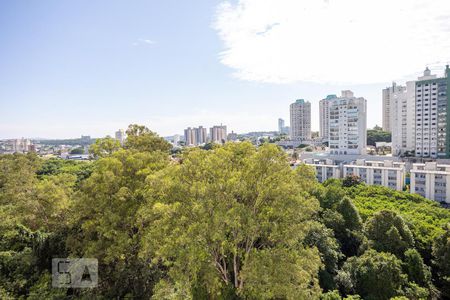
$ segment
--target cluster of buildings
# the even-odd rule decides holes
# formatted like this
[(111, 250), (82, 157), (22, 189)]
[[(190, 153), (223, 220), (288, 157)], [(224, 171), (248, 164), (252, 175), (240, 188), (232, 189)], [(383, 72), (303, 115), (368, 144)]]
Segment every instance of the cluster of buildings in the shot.
[(364, 183), (371, 185), (380, 185), (388, 187), (395, 190), (401, 191), (405, 188), (406, 170), (406, 163), (389, 160), (375, 160), (357, 159), (353, 161), (343, 162), (338, 162), (331, 159), (317, 160), (319, 159), (303, 159), (305, 164), (313, 167), (316, 171), (316, 177), (319, 182), (323, 182), (328, 179), (333, 178), (343, 178), (354, 175), (359, 177)]
[[(283, 119), (278, 119), (278, 132), (258, 132), (238, 135), (233, 132), (227, 135), (227, 127), (223, 125), (214, 126), (208, 129), (202, 126), (185, 128), (184, 135), (175, 135), (167, 138), (175, 147), (183, 145), (189, 147), (203, 145), (207, 143), (223, 143), (240, 139), (249, 139), (256, 145), (267, 140), (275, 140), (280, 146), (293, 147), (304, 145), (320, 146), (328, 151), (318, 159), (302, 157), (303, 162), (315, 167), (317, 178), (321, 183), (329, 178), (341, 178), (355, 174), (368, 184), (381, 185), (397, 190), (403, 190), (409, 184), (411, 193), (415, 193), (440, 202), (450, 204), (450, 148), (450, 115), (448, 111), (450, 103), (450, 68), (447, 64), (441, 77), (434, 75), (427, 67), (422, 76), (401, 85), (395, 83), (382, 90), (382, 124), (383, 130), (390, 132), (392, 137), (392, 156), (374, 157), (367, 155), (367, 99), (357, 96), (350, 90), (343, 90), (340, 95), (331, 94), (319, 101), (319, 121), (320, 127), (319, 136), (313, 136), (311, 129), (311, 103), (300, 98), (290, 105), (290, 122), (288, 127)], [(22, 138), (5, 142), (0, 141), (0, 153), (28, 152), (43, 149), (40, 144), (34, 145), (31, 140)], [(86, 147), (92, 142), (90, 136), (81, 136), (79, 142), (68, 147), (50, 148), (54, 151), (65, 154), (75, 147)], [(126, 135), (123, 129), (115, 131), (115, 137), (122, 145), (125, 141)]]
[(408, 154), (416, 157), (431, 158), (450, 158), (450, 137), (447, 133), (450, 122), (450, 116), (447, 112), (450, 100), (449, 96), (450, 82), (450, 69), (447, 64), (443, 76), (432, 75), (430, 70), (427, 67), (423, 75), (414, 81), (408, 81), (405, 86), (398, 85), (394, 83), (389, 87), (383, 90), (383, 129), (392, 133), (392, 147), (394, 155), (403, 155)]
[[(361, 97), (355, 97), (352, 91), (346, 90), (342, 92), (340, 97), (333, 95), (329, 95), (325, 98), (319, 101), (319, 106), (320, 130), (319, 135), (320, 143), (328, 144), (329, 152), (333, 154), (351, 155), (361, 155), (366, 154), (367, 142), (366, 129), (367, 131), (367, 100)], [(311, 132), (311, 103), (300, 98), (290, 105), (290, 128), (289, 132), (291, 141), (303, 144), (314, 144)]]
[(34, 152), (36, 151), (36, 147), (35, 146), (30, 139), (22, 138), (20, 139), (15, 139), (11, 141), (12, 149), (13, 152), (19, 153)]
[[(367, 100), (361, 97), (355, 97), (352, 91), (342, 91), (340, 96), (330, 95), (319, 101), (320, 139), (328, 148), (327, 156), (320, 158), (307, 158), (302, 161), (315, 168), (317, 179), (321, 182), (329, 178), (343, 178), (349, 175), (355, 175), (368, 184), (385, 186), (397, 190), (404, 190), (408, 183), (411, 192), (450, 206), (450, 115), (448, 111), (450, 103), (450, 68), (447, 64), (442, 78), (435, 75), (427, 68), (417, 80), (409, 81), (404, 85), (394, 84), (382, 90), (382, 98), (383, 130), (390, 132), (392, 136), (392, 157), (386, 157), (381, 161), (366, 156), (367, 142)], [(290, 141), (300, 141), (304, 144), (312, 143), (311, 134), (311, 104), (301, 98), (290, 105)]]
[[(450, 101), (450, 68), (447, 64), (442, 78), (435, 75), (427, 68), (417, 80), (409, 81), (404, 85), (393, 84), (382, 91), (382, 116), (382, 129), (392, 134), (392, 151), (394, 156), (409, 156), (434, 159), (445, 158), (450, 158), (450, 134), (446, 134), (450, 127), (450, 116), (447, 112)], [(331, 154), (351, 154), (362, 155), (366, 154), (367, 142), (367, 100), (362, 97), (355, 97), (352, 91), (344, 90), (339, 97), (335, 95), (330, 95), (319, 101), (320, 138), (323, 143), (327, 144)], [(298, 141), (305, 144), (312, 143), (311, 132), (311, 103), (300, 98), (290, 105), (290, 126), (289, 133), (291, 141)], [(285, 132), (284, 121), (279, 119), (279, 133)]]
[(0, 154), (3, 153), (22, 153), (35, 152), (39, 149), (37, 145), (31, 140), (26, 138), (21, 138), (19, 139), (13, 139), (0, 141)]
[(202, 126), (195, 128), (188, 127), (188, 128), (184, 130), (184, 136), (185, 146), (196, 146), (205, 144), (209, 142), (216, 143), (225, 143), (227, 140), (227, 127), (224, 125), (212, 126), (209, 131), (209, 136), (207, 133), (207, 129)]
[[(305, 164), (313, 167), (316, 172), (316, 177), (319, 182), (323, 182), (328, 179), (333, 178), (344, 178), (348, 176), (355, 175), (368, 185), (378, 185), (387, 187), (397, 191), (401, 191), (405, 189), (407, 183), (411, 184), (409, 190), (411, 194), (418, 194), (426, 198), (434, 200), (446, 206), (450, 206), (450, 164), (440, 164), (436, 161), (432, 161), (423, 163), (415, 163), (411, 164), (392, 160), (375, 160), (357, 159), (353, 161), (344, 162), (338, 162), (331, 159), (314, 159), (310, 158), (302, 160)], [(408, 177), (408, 171), (410, 172)]]

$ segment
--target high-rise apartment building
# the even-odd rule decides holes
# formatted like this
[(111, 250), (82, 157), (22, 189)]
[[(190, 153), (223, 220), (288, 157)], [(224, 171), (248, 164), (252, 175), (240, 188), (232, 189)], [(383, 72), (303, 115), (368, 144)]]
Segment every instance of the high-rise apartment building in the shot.
[(280, 118), (278, 120), (278, 133), (282, 134), (283, 132), (283, 128), (285, 127), (285, 123), (284, 119)]
[[(408, 81), (406, 86), (398, 85), (394, 82), (390, 88), (383, 89), (383, 97), (387, 96), (390, 102), (389, 115), (389, 124), (392, 137), (392, 151), (394, 155), (401, 155), (408, 151), (413, 151), (415, 147), (415, 81)], [(383, 120), (386, 112), (383, 109)]]
[(366, 132), (367, 126), (367, 100), (361, 97), (356, 98), (352, 91), (345, 90), (347, 91), (342, 91), (341, 97), (330, 100), (329, 115), (329, 146), (331, 154), (355, 154), (359, 155), (366, 154), (367, 136)]
[(119, 129), (119, 130), (115, 132), (115, 139), (119, 141), (121, 145), (123, 145), (125, 140), (125, 133), (123, 129)]
[(196, 146), (197, 144), (195, 132), (194, 128), (188, 127), (188, 128), (184, 130), (185, 146)]
[(204, 144), (207, 142), (207, 131), (205, 127), (199, 126), (198, 128), (194, 128), (188, 127), (188, 128), (184, 130), (185, 144), (187, 146), (195, 146), (199, 145)]
[(401, 85), (397, 85), (394, 81), (391, 86), (386, 88), (382, 90), (382, 103), (383, 107), (382, 114), (382, 127), (384, 131), (391, 132), (393, 131), (393, 124), (392, 122), (395, 115), (394, 111), (395, 109), (395, 103), (394, 103), (396, 99), (403, 96), (406, 92), (406, 87)]
[(299, 141), (306, 140), (311, 140), (311, 106), (310, 102), (300, 99), (290, 105), (290, 134), (291, 140), (295, 140)]
[(197, 144), (202, 145), (200, 144), (205, 144), (207, 141), (207, 129), (201, 126), (197, 127), (199, 128), (194, 128), (196, 137)]
[(32, 144), (31, 145), (31, 140), (23, 138), (19, 139), (16, 139), (12, 141), (12, 148), (13, 152), (20, 153), (24, 153), (29, 151)]
[(450, 93), (447, 91), (450, 87), (450, 69), (447, 64), (444, 77), (439, 78), (435, 75), (431, 75), (431, 71), (427, 68), (424, 72), (424, 76), (420, 77), (415, 83), (415, 114), (416, 124), (415, 155), (419, 157), (442, 158), (446, 158), (450, 157), (450, 134), (448, 130), (450, 114), (448, 114)]
[(218, 126), (214, 126), (211, 128), (210, 129), (210, 136), (211, 142), (220, 143), (225, 143), (227, 140), (227, 130), (226, 126), (222, 125)]
[(289, 126), (285, 126), (285, 120), (281, 118), (279, 118), (278, 121), (278, 133), (281, 134), (289, 134)]
[(391, 88), (389, 87), (382, 90), (382, 128), (384, 131), (391, 132)]
[(337, 98), (337, 96), (335, 95), (328, 95), (326, 98), (319, 101), (319, 105), (320, 133), (320, 137), (324, 142), (329, 140), (329, 112), (330, 100)]

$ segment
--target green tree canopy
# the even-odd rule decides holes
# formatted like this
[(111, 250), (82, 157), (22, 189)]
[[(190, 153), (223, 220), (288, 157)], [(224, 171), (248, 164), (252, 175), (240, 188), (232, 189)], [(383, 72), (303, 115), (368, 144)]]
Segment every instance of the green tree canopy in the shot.
[(127, 137), (124, 146), (127, 149), (133, 149), (140, 152), (149, 151), (161, 151), (165, 152), (169, 151), (172, 147), (170, 143), (166, 141), (155, 133), (151, 131), (146, 127), (141, 125), (133, 124), (128, 127), (126, 131)]
[(408, 276), (408, 280), (417, 284), (423, 287), (429, 287), (431, 283), (431, 274), (430, 270), (428, 266), (424, 264), (423, 260), (419, 252), (415, 249), (407, 249), (404, 255), (404, 271)]
[(193, 287), (200, 285), (211, 298), (231, 286), (236, 294), (246, 298), (263, 299), (283, 298), (292, 299), (306, 299), (317, 298), (320, 293), (317, 276), (321, 261), (316, 250), (304, 246), (303, 241), (312, 218), (318, 210), (318, 202), (300, 188), (301, 178), (289, 167), (286, 155), (274, 144), (264, 144), (258, 150), (248, 142), (236, 144), (230, 143), (210, 151), (196, 149), (186, 152), (181, 165), (174, 165), (149, 178), (148, 203), (141, 211), (142, 225), (146, 231), (143, 255), (152, 259), (154, 263), (160, 263), (168, 268), (169, 278), (160, 282), (155, 293), (159, 296), (162, 290), (174, 292), (181, 298), (191, 298)]
[(369, 250), (359, 257), (352, 257), (347, 260), (338, 275), (338, 281), (343, 291), (348, 294), (354, 293), (360, 295), (363, 299), (372, 300), (380, 300), (389, 299), (394, 296), (398, 295), (399, 291), (405, 280), (401, 267), (401, 261), (391, 254), (387, 253), (381, 253), (374, 250)]
[(406, 250), (414, 246), (414, 241), (413, 236), (409, 228), (402, 218), (393, 211), (384, 210), (375, 214), (372, 218), (367, 221), (365, 230), (368, 238), (370, 246), (378, 251), (389, 252), (401, 257)]
[(98, 291), (109, 298), (130, 296), (141, 297), (151, 292), (153, 285), (154, 269), (150, 269), (145, 261), (138, 257), (142, 235), (136, 223), (137, 213), (144, 202), (145, 181), (148, 176), (166, 167), (169, 161), (168, 155), (159, 151), (149, 152), (137, 152), (123, 149), (113, 153), (111, 156), (102, 158), (97, 161), (93, 173), (84, 183), (78, 195), (79, 198), (73, 210), (73, 228), (78, 233), (68, 238), (68, 245), (74, 256), (89, 257), (96, 257), (99, 261), (99, 270), (102, 274), (102, 286)]
[(89, 153), (96, 158), (99, 158), (108, 156), (117, 151), (121, 148), (120, 142), (116, 139), (114, 139), (110, 137), (104, 137), (106, 138), (102, 138), (96, 139), (95, 143), (91, 145), (89, 149)]
[(342, 181), (337, 179), (329, 179), (323, 183), (324, 189), (319, 189), (316, 194), (320, 202), (321, 207), (330, 209), (331, 208), (336, 209), (337, 206), (346, 194), (346, 192), (342, 185)]
[(312, 226), (305, 239), (305, 244), (311, 247), (316, 246), (319, 251), (323, 265), (319, 272), (319, 276), (320, 286), (326, 291), (334, 290), (336, 287), (334, 280), (335, 275), (337, 274), (339, 262), (344, 256), (340, 250), (340, 246), (334, 235), (333, 230), (324, 226), (322, 223), (317, 223)]
[(70, 216), (69, 212), (72, 201), (73, 190), (76, 182), (76, 176), (71, 174), (63, 173), (38, 177), (37, 173), (42, 167), (43, 163), (34, 155), (17, 154), (0, 156), (0, 292), (0, 297), (7, 299), (15, 299), (26, 295), (40, 277), (41, 272), (48, 268), (52, 253), (57, 257), (64, 252), (64, 247), (59, 247), (59, 251), (53, 251), (53, 246), (58, 243), (60, 233), (67, 230), (68, 222)]
[(355, 206), (349, 198), (350, 197), (344, 197), (337, 207), (337, 211), (343, 216), (345, 224), (345, 227), (349, 230), (361, 230), (362, 228), (362, 221), (358, 211)]
[(442, 290), (442, 296), (445, 298), (450, 298), (450, 222), (445, 228), (445, 232), (440, 236), (435, 239), (433, 246), (433, 265), (436, 267), (439, 288), (440, 286)]
[(391, 142), (391, 134), (392, 133), (381, 130), (381, 128), (373, 128), (375, 129), (370, 130), (372, 129), (367, 130), (367, 145), (375, 146), (376, 144), (376, 142)]
[(82, 147), (77, 147), (79, 148), (75, 148), (70, 151), (70, 154), (84, 154), (84, 148)]

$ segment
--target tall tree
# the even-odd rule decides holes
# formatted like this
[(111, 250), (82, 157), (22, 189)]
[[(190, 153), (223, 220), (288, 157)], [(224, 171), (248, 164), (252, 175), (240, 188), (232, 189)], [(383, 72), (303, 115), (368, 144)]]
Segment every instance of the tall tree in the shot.
[(95, 143), (91, 145), (89, 149), (89, 153), (96, 158), (106, 157), (119, 150), (121, 147), (119, 140), (111, 138), (112, 137), (104, 137), (106, 138), (102, 138), (96, 139)]
[(376, 142), (391, 142), (391, 133), (389, 132), (384, 131), (380, 128), (373, 128), (375, 129), (370, 130), (372, 129), (367, 130), (367, 145), (375, 146), (376, 144)]
[(405, 282), (401, 267), (401, 261), (391, 254), (387, 253), (380, 253), (373, 250), (369, 250), (359, 257), (350, 257), (345, 263), (337, 278), (343, 292), (347, 294), (355, 293), (359, 295), (364, 299), (371, 300), (380, 300), (389, 299), (394, 296), (398, 295), (401, 287)]
[(320, 194), (317, 194), (318, 199), (319, 197), (321, 207), (328, 209), (336, 209), (337, 206), (346, 194), (341, 181), (337, 179), (330, 179), (325, 181), (323, 185), (325, 190), (322, 190)]
[(76, 176), (70, 174), (60, 173), (56, 175), (47, 175), (39, 179), (36, 173), (42, 165), (40, 159), (33, 155), (8, 155), (0, 157), (0, 291), (1, 297), (14, 299), (24, 297), (28, 294), (30, 289), (39, 279), (42, 272), (48, 268), (51, 257), (58, 256), (64, 252), (64, 247), (58, 241), (65, 239), (59, 237), (67, 230), (69, 213)]
[(136, 223), (137, 213), (144, 202), (145, 181), (148, 176), (166, 167), (169, 161), (168, 155), (160, 151), (148, 152), (139, 152), (121, 149), (110, 156), (96, 160), (94, 172), (83, 184), (73, 211), (73, 233), (68, 240), (68, 246), (74, 256), (89, 257), (96, 257), (99, 261), (99, 271), (102, 275), (102, 280), (97, 292), (107, 298), (128, 296), (139, 298), (151, 294), (157, 270), (148, 268), (148, 263), (139, 257), (140, 243), (142, 235)]
[(318, 247), (323, 265), (320, 269), (319, 274), (319, 279), (320, 285), (324, 291), (334, 290), (336, 287), (334, 279), (338, 271), (338, 266), (339, 262), (344, 256), (340, 250), (340, 246), (334, 235), (333, 230), (324, 226), (323, 224), (317, 223), (312, 226), (305, 239), (305, 244), (312, 247), (313, 246)]
[(407, 249), (414, 246), (414, 238), (408, 226), (399, 215), (392, 211), (386, 210), (382, 210), (374, 215), (372, 218), (367, 221), (365, 229), (370, 246), (379, 251), (389, 252), (401, 257)]
[(199, 286), (212, 298), (230, 288), (238, 295), (248, 298), (262, 299), (285, 298), (290, 299), (317, 298), (320, 293), (317, 276), (321, 263), (317, 251), (302, 244), (311, 220), (318, 209), (318, 202), (301, 189), (301, 179), (289, 166), (286, 155), (273, 144), (265, 144), (257, 150), (249, 142), (236, 144), (230, 143), (210, 151), (195, 149), (184, 154), (182, 165), (173, 165), (149, 180), (148, 205), (141, 210), (142, 227), (146, 229), (143, 255), (168, 267), (169, 277), (159, 283), (156, 292), (160, 298), (175, 293), (182, 298), (192, 297), (192, 289)]
[(337, 207), (337, 211), (343, 216), (345, 224), (345, 227), (349, 230), (361, 230), (362, 228), (362, 221), (358, 211), (355, 206), (352, 202), (349, 197), (344, 197)]
[(166, 141), (155, 133), (151, 131), (146, 127), (141, 125), (133, 124), (128, 127), (126, 132), (127, 136), (124, 146), (127, 149), (131, 149), (142, 152), (145, 151), (161, 151), (165, 152), (169, 151), (172, 147), (170, 143)]
[(428, 266), (424, 264), (423, 260), (419, 252), (415, 249), (408, 249), (404, 255), (404, 271), (408, 276), (408, 280), (417, 284), (423, 287), (429, 287), (431, 283), (431, 273)]

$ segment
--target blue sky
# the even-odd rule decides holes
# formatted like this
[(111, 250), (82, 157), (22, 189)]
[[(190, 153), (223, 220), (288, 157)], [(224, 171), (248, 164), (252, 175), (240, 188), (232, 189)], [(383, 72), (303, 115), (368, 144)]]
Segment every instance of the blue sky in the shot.
[[(65, 138), (89, 135), (96, 137), (113, 135), (114, 131), (131, 123), (143, 124), (164, 136), (182, 132), (187, 126), (226, 124), (230, 131), (244, 132), (260, 130), (276, 130), (278, 117), (284, 117), (288, 123), (289, 104), (299, 97), (312, 102), (313, 129), (318, 130), (318, 100), (329, 94), (338, 94), (343, 89), (352, 89), (356, 95), (367, 98), (369, 108), (368, 125), (381, 124), (381, 91), (393, 78), (382, 80), (368, 80), (359, 84), (340, 83), (332, 84), (302, 77), (291, 80), (263, 80), (236, 75), (236, 70), (242, 71), (242, 66), (223, 52), (231, 47), (227, 26), (217, 24), (217, 19), (227, 13), (236, 13), (236, 1), (224, 12), (222, 1), (214, 0), (177, 1), (173, 0), (155, 1), (140, 1), (90, 0), (64, 1), (56, 0), (22, 1), (5, 0), (0, 3), (0, 138), (34, 137)], [(269, 47), (253, 49), (255, 57)], [(266, 60), (255, 64), (271, 64)]]

